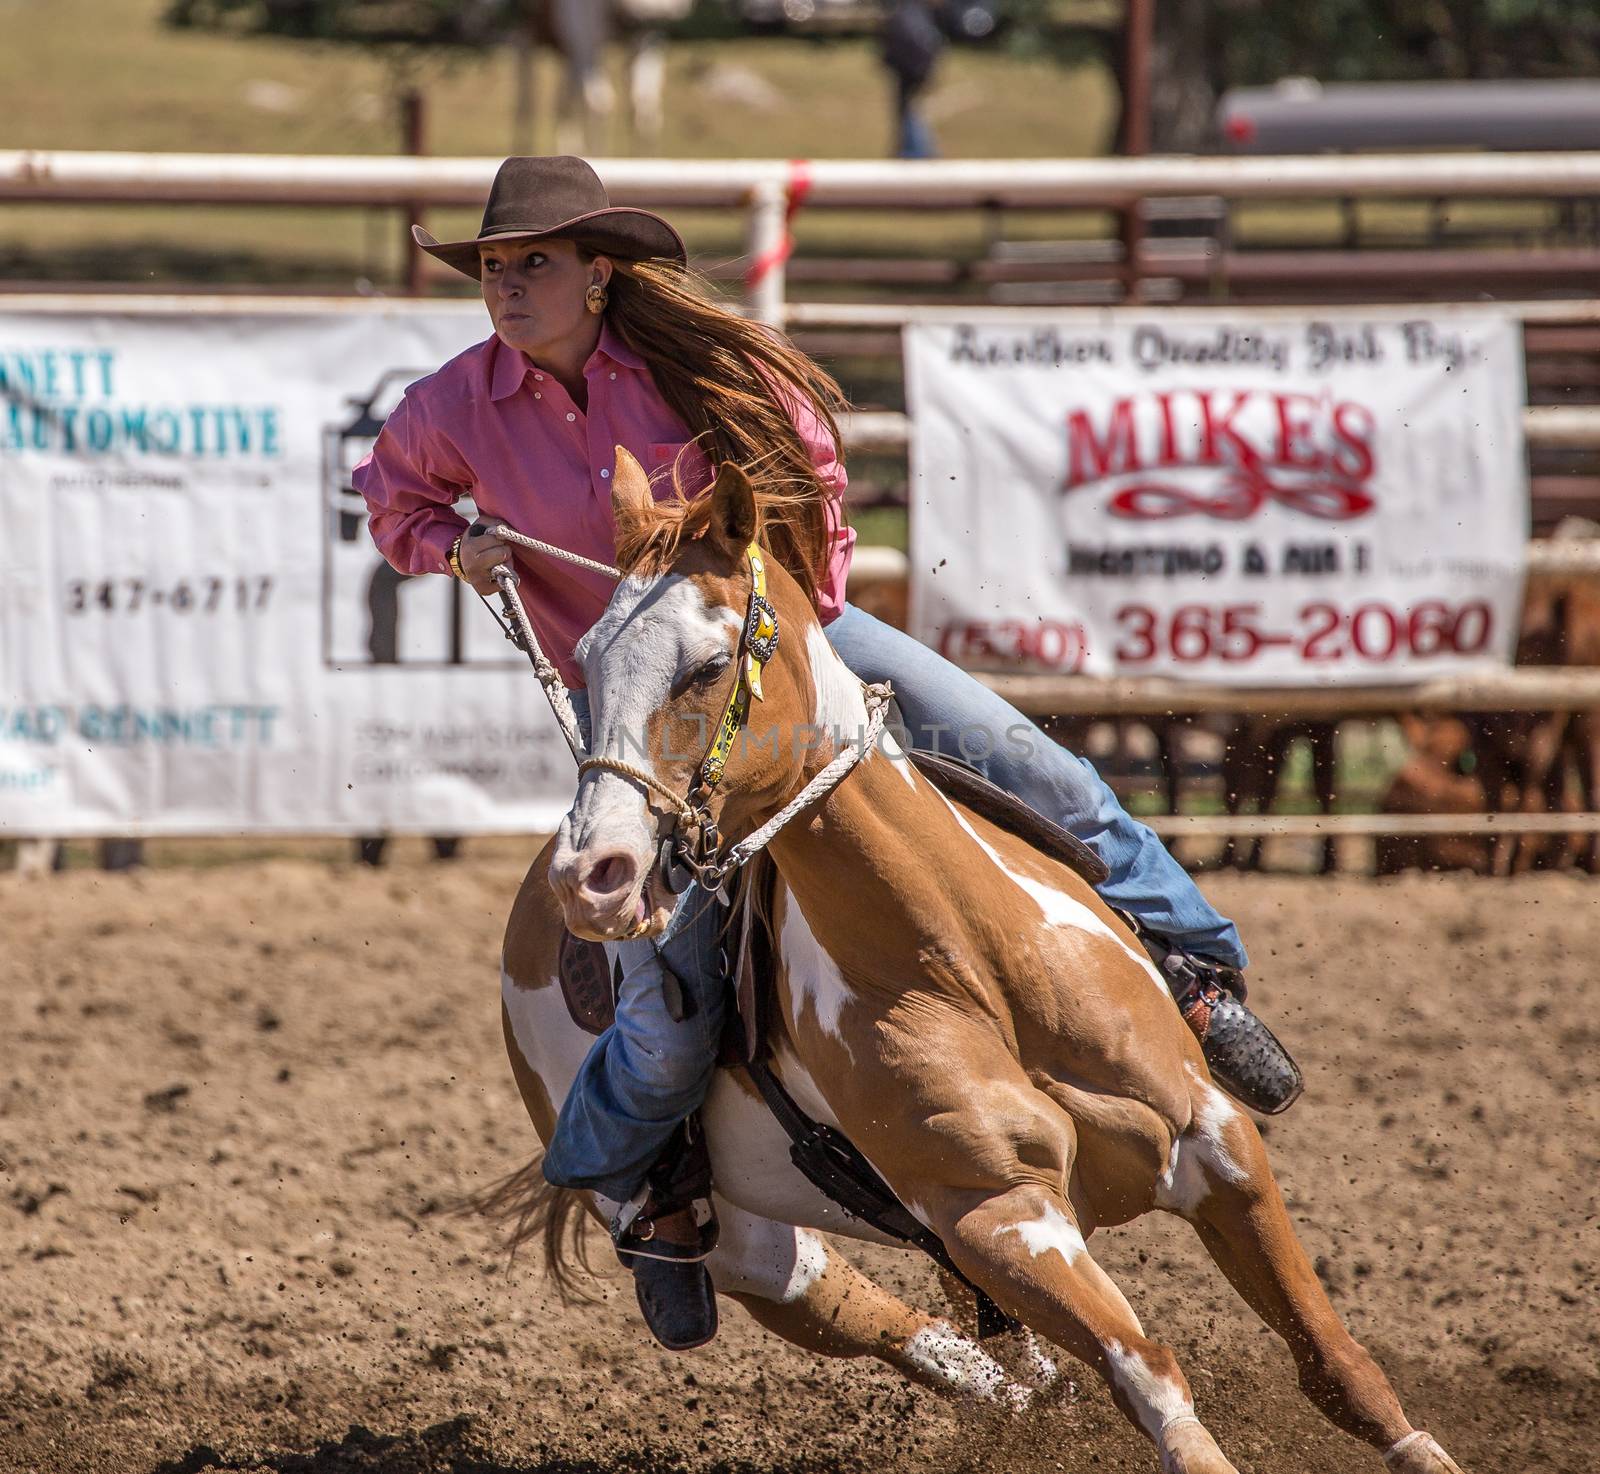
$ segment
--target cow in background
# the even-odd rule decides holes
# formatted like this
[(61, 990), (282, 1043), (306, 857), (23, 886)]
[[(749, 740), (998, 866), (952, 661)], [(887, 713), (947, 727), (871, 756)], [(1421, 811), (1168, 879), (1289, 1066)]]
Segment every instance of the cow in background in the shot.
[[(1458, 716), (1430, 717), (1404, 713), (1398, 721), (1411, 753), (1379, 801), (1379, 812), (1387, 814), (1479, 814), (1488, 807), (1483, 774), (1476, 755), (1474, 727)], [(1492, 864), (1492, 839), (1484, 835), (1383, 835), (1375, 843), (1375, 871), (1380, 876), (1394, 875), (1411, 868), (1461, 870), (1488, 875)]]

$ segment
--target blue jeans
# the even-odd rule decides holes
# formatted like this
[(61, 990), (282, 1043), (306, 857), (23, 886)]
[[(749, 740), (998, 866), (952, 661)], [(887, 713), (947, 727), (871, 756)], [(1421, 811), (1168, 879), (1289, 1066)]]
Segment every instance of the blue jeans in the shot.
[[(1098, 894), (1183, 948), (1242, 968), (1247, 960), (1234, 926), (1213, 909), (1150, 829), (1132, 820), (1088, 763), (1068, 752), (987, 687), (911, 637), (848, 605), (825, 633), (850, 670), (866, 682), (891, 681), (912, 745), (963, 757), (997, 783), (1069, 829), (1093, 849), (1111, 872)], [(711, 1079), (728, 1004), (716, 954), (722, 913), (714, 898), (693, 886), (682, 897), (663, 940), (620, 943), (607, 950), (623, 967), (615, 1024), (595, 1042), (569, 1092), (544, 1159), (544, 1174), (553, 1184), (594, 1189), (621, 1203), (633, 1196), (679, 1122), (702, 1103)], [(574, 693), (581, 719), (587, 716), (583, 693)]]

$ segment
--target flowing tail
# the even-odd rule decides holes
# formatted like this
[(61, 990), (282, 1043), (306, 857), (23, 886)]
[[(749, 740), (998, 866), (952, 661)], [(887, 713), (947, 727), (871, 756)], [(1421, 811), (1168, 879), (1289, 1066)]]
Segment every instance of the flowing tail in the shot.
[(542, 1157), (538, 1157), (463, 1203), (462, 1212), (483, 1216), (499, 1226), (511, 1225), (507, 1248), (513, 1258), (521, 1245), (537, 1240), (541, 1245), (543, 1267), (564, 1303), (594, 1302), (596, 1298), (579, 1283), (579, 1274), (592, 1277), (597, 1273), (590, 1260), (586, 1198), (581, 1191), (550, 1185), (542, 1174)]

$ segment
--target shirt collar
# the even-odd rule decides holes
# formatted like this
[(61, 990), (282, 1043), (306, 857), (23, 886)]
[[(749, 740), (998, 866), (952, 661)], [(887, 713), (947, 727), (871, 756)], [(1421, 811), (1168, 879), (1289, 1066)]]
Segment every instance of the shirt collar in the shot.
[(645, 368), (644, 360), (629, 347), (608, 321), (603, 327), (597, 347), (597, 352), (604, 355), (620, 366), (641, 371)]
[(528, 359), (519, 351), (509, 347), (497, 337), (491, 339), (494, 354), (490, 376), (490, 398), (497, 401), (510, 397), (520, 388), (531, 366)]
[[(497, 401), (508, 398), (519, 390), (532, 366), (524, 354), (508, 346), (496, 337), (492, 340), (494, 355), (490, 377), (490, 398)], [(607, 322), (602, 328), (596, 351), (586, 366), (585, 372), (595, 366), (598, 357), (603, 356), (620, 366), (637, 370), (646, 368), (643, 359), (629, 347)]]

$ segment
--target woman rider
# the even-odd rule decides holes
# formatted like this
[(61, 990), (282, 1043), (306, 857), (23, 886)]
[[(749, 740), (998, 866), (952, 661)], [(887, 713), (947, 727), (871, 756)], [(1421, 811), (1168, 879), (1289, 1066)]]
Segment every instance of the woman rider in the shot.
[[(845, 602), (845, 583), (854, 537), (840, 511), (845, 483), (835, 418), (844, 401), (834, 380), (778, 334), (710, 302), (685, 272), (685, 247), (673, 227), (647, 211), (611, 207), (600, 180), (580, 158), (510, 158), (497, 173), (478, 238), (445, 244), (414, 227), (422, 248), (479, 282), (495, 332), (410, 388), (355, 473), (378, 549), (402, 573), (453, 573), (484, 593), (494, 589), (490, 570), (503, 560), (521, 564), (529, 615), (585, 720), (588, 706), (572, 648), (609, 602), (611, 581), (567, 562), (516, 553), (491, 533), (469, 527), (452, 506), (469, 494), (484, 515), (606, 564), (614, 560), (610, 480), (615, 445), (627, 447), (669, 495), (675, 469), (690, 489), (708, 487), (721, 460), (743, 464), (759, 487), (781, 494), (769, 526), (770, 550), (811, 594), (831, 645), (863, 681), (891, 681), (913, 742), (960, 756), (966, 735), (978, 731), (986, 775), (1085, 840), (1111, 872), (1100, 893), (1133, 920), (1164, 968), (1221, 1081), (1262, 1109), (1282, 1109), (1299, 1089), (1292, 1063), (1238, 1000), (1246, 957), (1234, 927), (1208, 904), (1150, 830), (1132, 821), (1090, 766), (1060, 747), (987, 688), (918, 642)], [(727, 1004), (716, 957), (717, 908), (691, 886), (663, 938), (616, 945), (622, 970), (615, 1025), (595, 1043), (563, 1107), (543, 1165), (552, 1184), (591, 1189), (621, 1205), (613, 1231), (653, 1333), (674, 1350), (704, 1343), (715, 1331), (715, 1299), (702, 1260), (712, 1243), (707, 1175), (684, 1148), (711, 1077)]]

